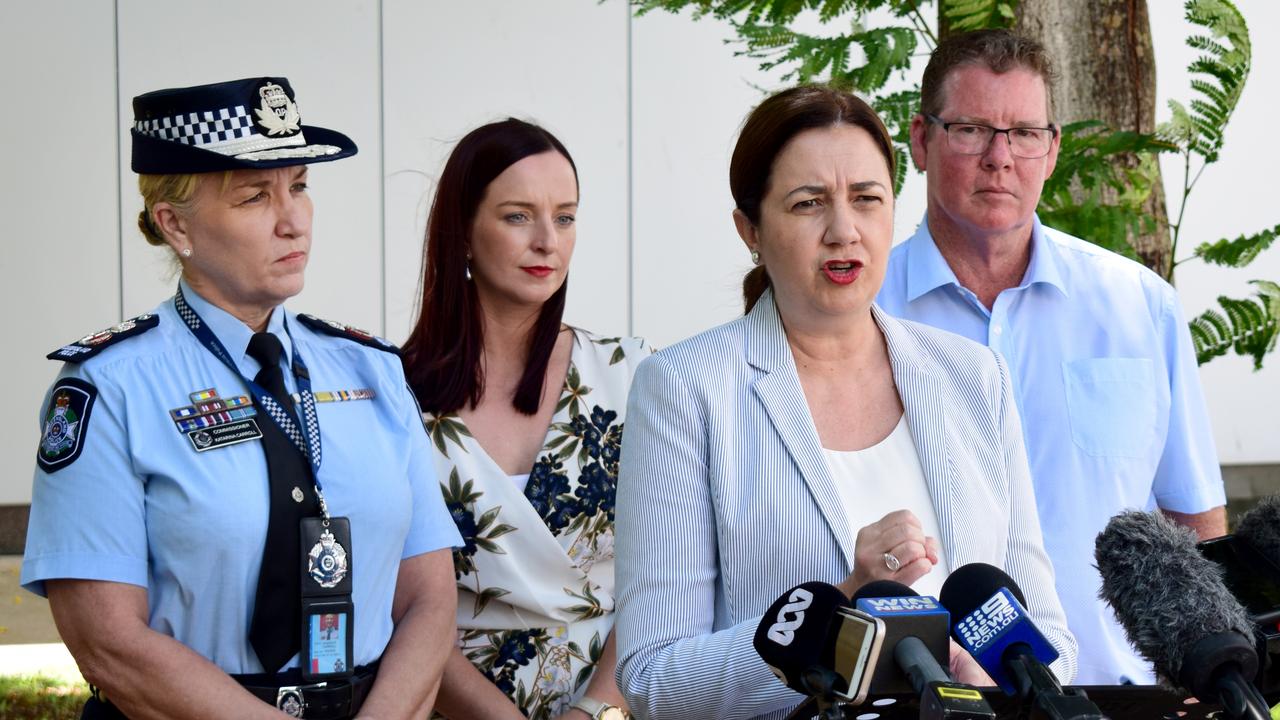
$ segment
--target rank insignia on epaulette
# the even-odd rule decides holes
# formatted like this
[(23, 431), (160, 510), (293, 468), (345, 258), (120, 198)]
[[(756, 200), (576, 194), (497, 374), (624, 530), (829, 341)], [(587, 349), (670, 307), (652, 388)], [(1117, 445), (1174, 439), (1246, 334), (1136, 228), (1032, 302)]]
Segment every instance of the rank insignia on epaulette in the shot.
[(44, 416), (43, 427), (37, 455), (37, 463), (45, 472), (52, 473), (73, 463), (80, 455), (92, 408), (98, 392), (94, 386), (80, 379), (69, 377), (58, 381), (51, 392), (49, 405)]
[(210, 388), (189, 393), (191, 404), (170, 410), (169, 414), (179, 432), (187, 436), (194, 449), (199, 452), (260, 438), (262, 433), (254, 418), (256, 411), (250, 396), (220, 397), (214, 388)]
[(303, 324), (312, 329), (326, 334), (349, 339), (361, 344), (395, 354), (399, 354), (400, 350), (397, 346), (389, 341), (358, 328), (333, 321), (323, 319), (307, 314), (298, 314), (298, 318)]
[(157, 326), (159, 322), (158, 316), (151, 314), (144, 314), (117, 324), (98, 332), (87, 335), (47, 355), (47, 359), (71, 362), (83, 362), (116, 342), (138, 335)]

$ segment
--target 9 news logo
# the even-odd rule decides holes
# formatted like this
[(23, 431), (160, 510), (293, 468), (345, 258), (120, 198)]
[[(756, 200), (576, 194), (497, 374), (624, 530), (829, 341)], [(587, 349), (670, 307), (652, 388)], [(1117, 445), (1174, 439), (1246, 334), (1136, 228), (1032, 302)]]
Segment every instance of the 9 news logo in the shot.
[(1020, 618), (1020, 612), (1007, 595), (1003, 589), (955, 626), (964, 643), (975, 652), (996, 637), (1005, 629)]

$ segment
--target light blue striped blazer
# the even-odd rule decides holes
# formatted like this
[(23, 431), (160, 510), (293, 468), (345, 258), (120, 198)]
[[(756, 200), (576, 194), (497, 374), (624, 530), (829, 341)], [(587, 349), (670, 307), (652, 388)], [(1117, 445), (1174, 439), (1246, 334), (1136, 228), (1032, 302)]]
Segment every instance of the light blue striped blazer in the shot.
[[(840, 582), (851, 572), (857, 529), (846, 522), (771, 294), (767, 292), (749, 314), (657, 353), (639, 365), (630, 394), (616, 505), (618, 683), (632, 711), (641, 719), (780, 718), (804, 699), (775, 678), (751, 646), (762, 612), (785, 590), (804, 581)], [(941, 542), (952, 568), (978, 561), (1004, 568), (1026, 593), (1031, 617), (1062, 655), (1052, 668), (1064, 683), (1075, 677), (1076, 645), (1055, 592), (1052, 566), (1044, 549), (1010, 377), (1003, 359), (988, 348), (942, 330), (892, 318), (873, 306), (873, 314), (886, 339), (894, 375), (940, 526)]]

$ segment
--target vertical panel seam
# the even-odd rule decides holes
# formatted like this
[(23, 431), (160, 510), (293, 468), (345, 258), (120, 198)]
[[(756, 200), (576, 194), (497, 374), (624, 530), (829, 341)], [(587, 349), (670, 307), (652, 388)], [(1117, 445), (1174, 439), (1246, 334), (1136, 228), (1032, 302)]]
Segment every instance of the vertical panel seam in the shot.
[(379, 153), (378, 164), (379, 180), (378, 184), (380, 206), (379, 211), (380, 235), (380, 311), (381, 335), (386, 338), (389, 332), (388, 323), (388, 280), (387, 273), (386, 172), (386, 121), (385, 70), (386, 64), (384, 40), (385, 21), (384, 14), (384, 0), (378, 0), (378, 28), (377, 32), (379, 65), (378, 72), (379, 115)]
[(634, 17), (629, 3), (625, 4), (627, 21), (626, 28), (626, 174), (627, 205), (626, 207), (627, 231), (627, 334), (632, 337), (636, 335), (634, 311), (636, 289), (635, 284), (634, 173), (634, 123), (633, 60), (632, 31)]
[(121, 95), (120, 70), (119, 13), (119, 0), (113, 0), (113, 41), (114, 65), (114, 104), (113, 109), (115, 134), (116, 166), (115, 180), (116, 188), (117, 275), (118, 319), (124, 319), (124, 305), (124, 269), (123, 246), (124, 241), (123, 216), (123, 188), (122, 145), (120, 137), (123, 129), (120, 125)]

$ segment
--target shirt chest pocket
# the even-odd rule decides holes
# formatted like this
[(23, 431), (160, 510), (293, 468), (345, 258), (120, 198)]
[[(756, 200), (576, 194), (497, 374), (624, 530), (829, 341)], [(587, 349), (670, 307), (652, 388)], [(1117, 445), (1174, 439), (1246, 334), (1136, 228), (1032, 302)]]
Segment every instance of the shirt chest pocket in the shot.
[(1064, 383), (1072, 440), (1089, 455), (1138, 458), (1147, 454), (1155, 437), (1157, 413), (1153, 363), (1148, 358), (1102, 358), (1063, 362)]

